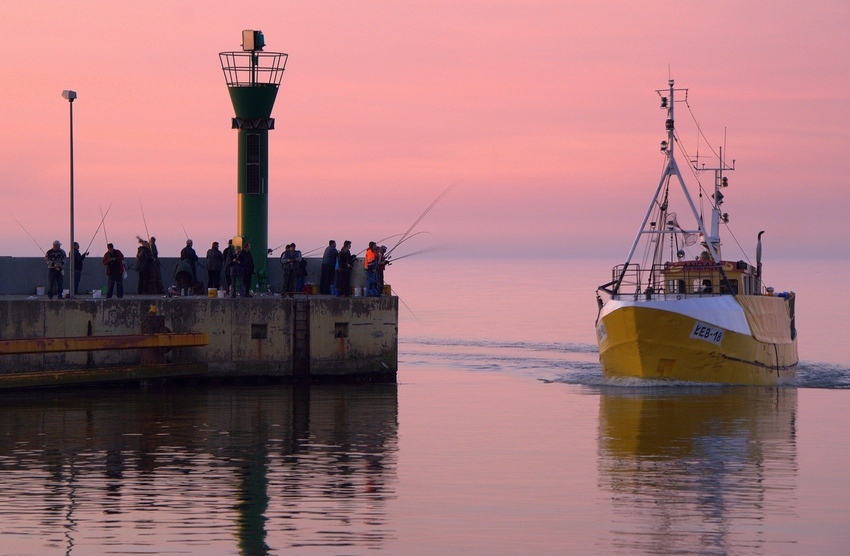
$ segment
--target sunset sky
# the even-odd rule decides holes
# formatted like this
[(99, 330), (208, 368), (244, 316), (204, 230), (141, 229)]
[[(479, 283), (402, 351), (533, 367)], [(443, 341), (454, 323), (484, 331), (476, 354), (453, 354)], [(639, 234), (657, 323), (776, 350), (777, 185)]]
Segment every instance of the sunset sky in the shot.
[[(506, 257), (623, 257), (627, 253), (664, 163), (657, 144), (666, 137), (656, 89), (666, 88), (668, 74), (689, 91), (689, 103), (709, 140), (737, 161), (725, 199), (732, 233), (753, 258), (756, 232), (765, 229), (765, 253), (787, 257), (850, 257), (850, 31), (850, 4), (845, 0), (714, 2), (503, 1), (191, 2), (182, 1), (3, 2), (0, 36), (4, 105), (0, 113), (0, 177), (5, 215), (0, 220), (0, 255), (40, 256), (16, 218), (45, 250), (57, 238), (69, 248), (69, 108), (61, 90), (74, 89), (76, 239), (86, 247), (100, 221), (100, 210), (114, 204), (105, 223), (109, 239), (126, 252), (135, 253), (135, 235), (145, 233), (142, 211), (163, 255), (176, 256), (185, 242), (184, 227), (200, 252), (236, 233), (236, 131), (230, 128), (233, 114), (217, 53), (240, 49), (242, 29), (262, 29), (269, 50), (290, 54), (274, 111), (277, 128), (269, 133), (270, 247), (294, 241), (305, 251), (326, 245), (329, 238), (353, 240), (357, 251), (368, 241), (404, 232), (445, 188), (458, 184), (416, 228), (427, 232), (399, 248), (396, 254), (448, 244), (453, 247), (426, 256)], [(693, 153), (697, 135), (684, 108), (677, 115), (680, 132)], [(100, 255), (104, 242), (100, 233), (90, 249)], [(727, 258), (742, 258), (737, 248), (726, 247)], [(728, 231), (722, 231), (726, 245), (735, 245)]]

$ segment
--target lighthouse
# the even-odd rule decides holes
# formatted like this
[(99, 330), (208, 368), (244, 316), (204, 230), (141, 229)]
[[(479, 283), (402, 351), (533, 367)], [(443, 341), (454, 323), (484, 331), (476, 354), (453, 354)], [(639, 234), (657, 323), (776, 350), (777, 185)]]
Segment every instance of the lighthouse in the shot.
[(243, 30), (242, 35), (242, 50), (219, 53), (222, 68), (235, 114), (231, 124), (232, 129), (238, 130), (237, 167), (237, 235), (234, 244), (250, 242), (257, 274), (252, 285), (259, 291), (266, 291), (268, 279), (267, 257), (268, 243), (268, 131), (274, 129), (274, 119), (271, 115), (288, 57), (286, 53), (264, 52), (265, 43), (262, 30)]

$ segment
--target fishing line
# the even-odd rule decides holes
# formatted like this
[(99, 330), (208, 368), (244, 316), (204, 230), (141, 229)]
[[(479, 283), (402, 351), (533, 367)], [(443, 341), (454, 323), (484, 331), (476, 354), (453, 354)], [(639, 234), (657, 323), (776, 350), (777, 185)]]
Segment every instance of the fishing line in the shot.
[(390, 286), (392, 292), (399, 300), (404, 306), (411, 314), (417, 322), (417, 323), (421, 324), (421, 322), (416, 316), (410, 308), (402, 299), (399, 295), (397, 291), (394, 287)]

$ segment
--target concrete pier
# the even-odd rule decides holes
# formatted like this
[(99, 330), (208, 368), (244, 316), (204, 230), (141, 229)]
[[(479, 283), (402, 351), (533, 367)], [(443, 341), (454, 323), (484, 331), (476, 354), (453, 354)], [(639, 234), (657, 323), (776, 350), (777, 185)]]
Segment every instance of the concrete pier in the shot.
[[(0, 297), (0, 338), (10, 346), (9, 340), (39, 340), (54, 347), (41, 353), (21, 353), (17, 347), (0, 354), (0, 387), (42, 386), (69, 383), (117, 381), (144, 378), (201, 375), (224, 377), (277, 377), (288, 380), (323, 381), (334, 380), (394, 382), (397, 369), (398, 297), (272, 296), (244, 299), (196, 297), (168, 298), (155, 295), (120, 299), (99, 299), (85, 298), (58, 300)], [(66, 351), (55, 348), (57, 341), (75, 340), (81, 347)], [(138, 336), (148, 334), (153, 339), (140, 345)], [(126, 340), (127, 348), (114, 347)], [(96, 343), (115, 338), (106, 345)]]

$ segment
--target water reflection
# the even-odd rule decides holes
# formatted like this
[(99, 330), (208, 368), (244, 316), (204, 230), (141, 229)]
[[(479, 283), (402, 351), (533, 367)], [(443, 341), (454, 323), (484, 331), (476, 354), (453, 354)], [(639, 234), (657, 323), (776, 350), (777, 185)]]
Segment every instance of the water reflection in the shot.
[(723, 554), (732, 552), (777, 553), (776, 543), (783, 543), (782, 535), (773, 529), (783, 516), (794, 513), (797, 468), (795, 430), (797, 389), (737, 388), (664, 388), (636, 391), (613, 389), (601, 392), (599, 428), (599, 467), (601, 488), (610, 491), (614, 515), (611, 534), (614, 547), (623, 552)]
[(165, 552), (176, 551), (260, 554), (296, 546), (354, 546), (379, 549), (394, 536), (388, 524), (386, 504), (396, 493), (398, 397), (396, 384), (367, 385), (183, 387), (157, 391), (100, 388), (59, 392), (4, 393), (0, 399), (0, 490), (0, 529), (6, 550), (21, 553), (93, 554), (120, 551)]

